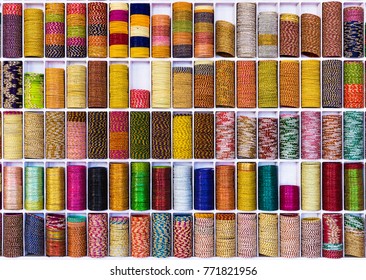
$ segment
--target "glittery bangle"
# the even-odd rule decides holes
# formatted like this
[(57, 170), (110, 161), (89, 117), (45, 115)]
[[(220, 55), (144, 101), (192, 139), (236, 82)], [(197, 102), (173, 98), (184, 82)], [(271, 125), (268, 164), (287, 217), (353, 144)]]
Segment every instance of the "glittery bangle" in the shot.
[(321, 49), (321, 20), (319, 16), (313, 14), (305, 13), (301, 15), (301, 53), (306, 56), (311, 57), (320, 57), (321, 53), (320, 51)]
[(152, 256), (158, 258), (166, 258), (171, 256), (171, 213), (152, 213)]
[(298, 214), (281, 214), (280, 217), (280, 256), (286, 258), (293, 258), (300, 257), (300, 218)]
[(4, 58), (21, 58), (23, 49), (22, 36), (22, 3), (4, 3), (3, 8), (3, 54)]
[(214, 134), (215, 133), (214, 129), (214, 114), (210, 112), (195, 112), (194, 117), (194, 159), (214, 159)]
[(99, 58), (103, 58), (107, 57), (107, 31), (108, 27), (107, 22), (107, 4), (100, 2), (92, 2), (88, 4), (88, 57)]
[(342, 2), (332, 1), (330, 2), (323, 2), (322, 5), (322, 51), (323, 57), (341, 57), (342, 55)]
[(214, 214), (208, 213), (195, 213), (194, 218), (195, 218), (194, 231), (194, 256), (201, 258), (209, 258), (214, 257)]
[(3, 219), (3, 229), (4, 233), (3, 242), (3, 256), (10, 258), (23, 256), (23, 213), (5, 213)]
[(252, 258), (257, 256), (257, 214), (238, 213), (237, 218), (237, 253), (238, 257), (247, 258)]
[(23, 63), (20, 61), (4, 61), (2, 68), (3, 74), (2, 72), (3, 80), (3, 92), (2, 90), (3, 98), (3, 108), (10, 109), (17, 109), (23, 107), (23, 91), (22, 87), (23, 81)]
[(259, 255), (263, 256), (274, 257), (278, 257), (278, 234), (279, 236), (278, 229), (278, 218), (277, 214), (260, 213), (258, 217), (259, 221), (258, 224), (259, 230), (258, 243)]
[(241, 2), (243, 3), (237, 3), (237, 19), (236, 24), (237, 46), (237, 56), (241, 58), (244, 57), (256, 57), (256, 3), (247, 3)]
[(298, 15), (294, 14), (285, 13), (280, 15), (280, 56), (289, 57), (299, 57), (299, 19)]
[(44, 256), (45, 252), (44, 251), (44, 218), (43, 214), (36, 214), (26, 213), (25, 216), (24, 239), (25, 255), (40, 256)]
[(95, 258), (100, 258), (108, 256), (108, 214), (104, 213), (89, 213), (88, 216), (88, 256)]
[(230, 258), (236, 256), (236, 215), (232, 213), (217, 213), (216, 216), (216, 256), (219, 257)]
[(173, 248), (174, 257), (179, 258), (189, 258), (193, 256), (193, 218), (191, 214), (173, 214), (173, 242), (174, 250)]

